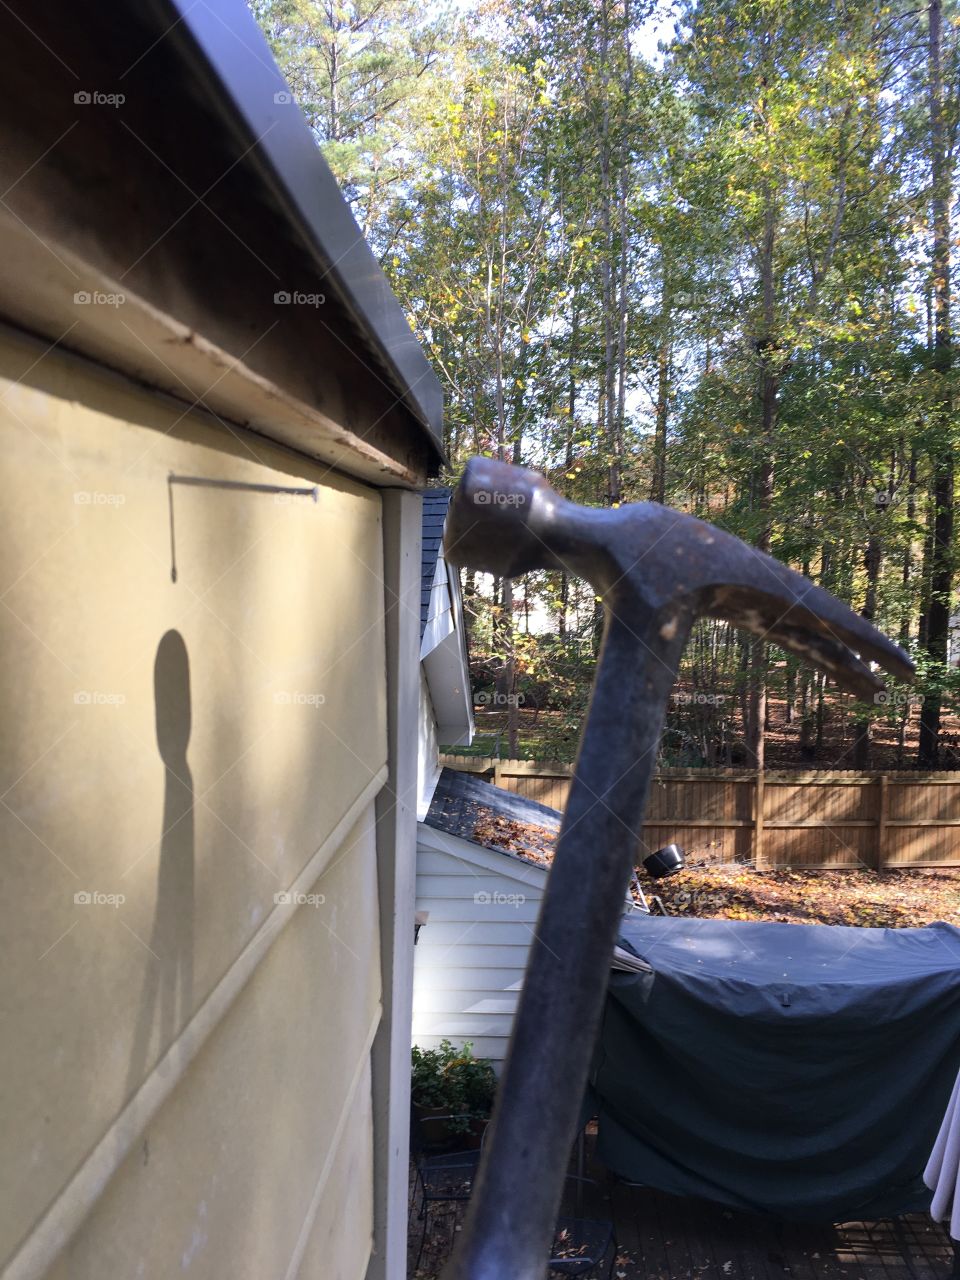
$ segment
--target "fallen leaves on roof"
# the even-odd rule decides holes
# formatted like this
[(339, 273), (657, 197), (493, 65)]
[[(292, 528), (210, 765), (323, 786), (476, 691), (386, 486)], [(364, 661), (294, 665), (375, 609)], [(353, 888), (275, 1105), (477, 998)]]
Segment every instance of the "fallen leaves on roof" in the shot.
[(471, 804), (475, 819), (472, 832), (467, 838), (483, 847), (513, 854), (541, 866), (548, 866), (552, 859), (556, 835), (550, 828), (506, 817), (485, 806)]

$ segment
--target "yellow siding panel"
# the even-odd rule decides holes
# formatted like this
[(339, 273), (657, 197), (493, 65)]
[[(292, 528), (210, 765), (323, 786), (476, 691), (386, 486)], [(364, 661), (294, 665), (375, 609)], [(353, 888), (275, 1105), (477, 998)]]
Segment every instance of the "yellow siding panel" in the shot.
[(369, 1065), (357, 1098), (356, 1114), (344, 1132), (325, 1186), (326, 1193), (321, 1200), (296, 1274), (297, 1280), (363, 1280), (369, 1258), (371, 1235), (373, 1171), (372, 1128)]
[[(371, 1235), (369, 1042), (379, 1003), (376, 865), (372, 806), (312, 891), (326, 898), (323, 907), (302, 906), (111, 1182), (91, 1215), (50, 1271), (46, 1280), (97, 1280), (142, 1277), (155, 1280), (184, 1275), (196, 1280), (279, 1280), (286, 1275), (313, 1207), (315, 1232), (329, 1233), (340, 1271), (300, 1271), (301, 1275), (362, 1277)], [(341, 1186), (338, 1181), (345, 1168), (355, 1171), (358, 1183)], [(335, 1205), (343, 1214), (336, 1226), (329, 1226)]]
[[(267, 917), (284, 891), (383, 767), (386, 754), (380, 503), (378, 493), (58, 353), (36, 362), (36, 350), (7, 334), (0, 341), (0, 423), (3, 429), (3, 608), (0, 612), (0, 769), (5, 795), (0, 817), (5, 889), (0, 905), (5, 962), (0, 991), (3, 1156), (0, 1160), (0, 1260), (10, 1255)], [(358, 954), (353, 963), (365, 972), (373, 964), (366, 934), (339, 928), (329, 913), (308, 913), (320, 938), (333, 927)], [(342, 1028), (330, 1015), (318, 1053), (335, 1055)], [(251, 486), (314, 488), (317, 498), (254, 490)], [(169, 483), (170, 475), (249, 487)], [(106, 896), (100, 903), (74, 901), (77, 894)]]

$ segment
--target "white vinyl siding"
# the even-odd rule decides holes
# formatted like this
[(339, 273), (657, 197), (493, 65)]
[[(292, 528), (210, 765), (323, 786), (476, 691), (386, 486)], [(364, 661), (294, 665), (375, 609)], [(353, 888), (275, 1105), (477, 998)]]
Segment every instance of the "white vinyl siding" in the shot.
[(498, 1069), (504, 1058), (547, 871), (510, 855), (488, 849), (420, 824), (418, 841), (417, 911), (429, 913), (415, 949), (413, 1040), (420, 1047), (434, 1047), (445, 1037), (457, 1043), (472, 1041), (475, 1055), (492, 1058)]
[(419, 676), (420, 686), (418, 727), (418, 792), (417, 819), (422, 820), (426, 815), (441, 771), (437, 733), (437, 723), (429, 688), (422, 663)]

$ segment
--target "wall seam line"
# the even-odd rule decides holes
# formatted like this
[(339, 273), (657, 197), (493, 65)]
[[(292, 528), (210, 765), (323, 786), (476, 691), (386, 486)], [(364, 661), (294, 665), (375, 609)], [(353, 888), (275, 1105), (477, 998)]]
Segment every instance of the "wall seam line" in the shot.
[(338, 1152), (347, 1120), (353, 1108), (365, 1065), (369, 1064), (373, 1042), (382, 1018), (382, 1004), (378, 1001), (374, 1017), (369, 1028), (359, 1060), (354, 1072), (342, 1111), (316, 1185), (285, 1275), (285, 1280), (295, 1280), (303, 1258), (335, 1157)]
[[(62, 1189), (58, 1192), (2, 1268), (0, 1280), (40, 1280), (94, 1208), (118, 1168), (254, 973), (277, 937), (301, 907), (275, 906), (177, 1037), (165, 1051), (133, 1095), (98, 1140)], [(388, 777), (386, 765), (381, 767), (287, 888), (290, 893), (305, 893), (323, 871), (365, 809), (373, 802)]]

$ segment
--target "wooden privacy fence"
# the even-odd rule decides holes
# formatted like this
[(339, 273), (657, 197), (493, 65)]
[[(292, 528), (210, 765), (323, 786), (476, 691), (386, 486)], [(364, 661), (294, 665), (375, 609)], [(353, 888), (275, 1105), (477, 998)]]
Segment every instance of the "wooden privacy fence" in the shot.
[[(697, 770), (664, 769), (654, 780), (641, 845), (642, 854), (675, 840), (689, 852), (709, 853), (723, 861), (752, 861), (763, 867), (845, 868), (862, 866), (899, 868), (960, 866), (960, 772), (937, 773), (832, 771), (762, 772), (741, 769)], [(482, 774), (497, 785), (557, 809), (564, 808), (573, 766), (556, 762), (540, 762), (446, 755), (440, 762), (455, 769)]]

